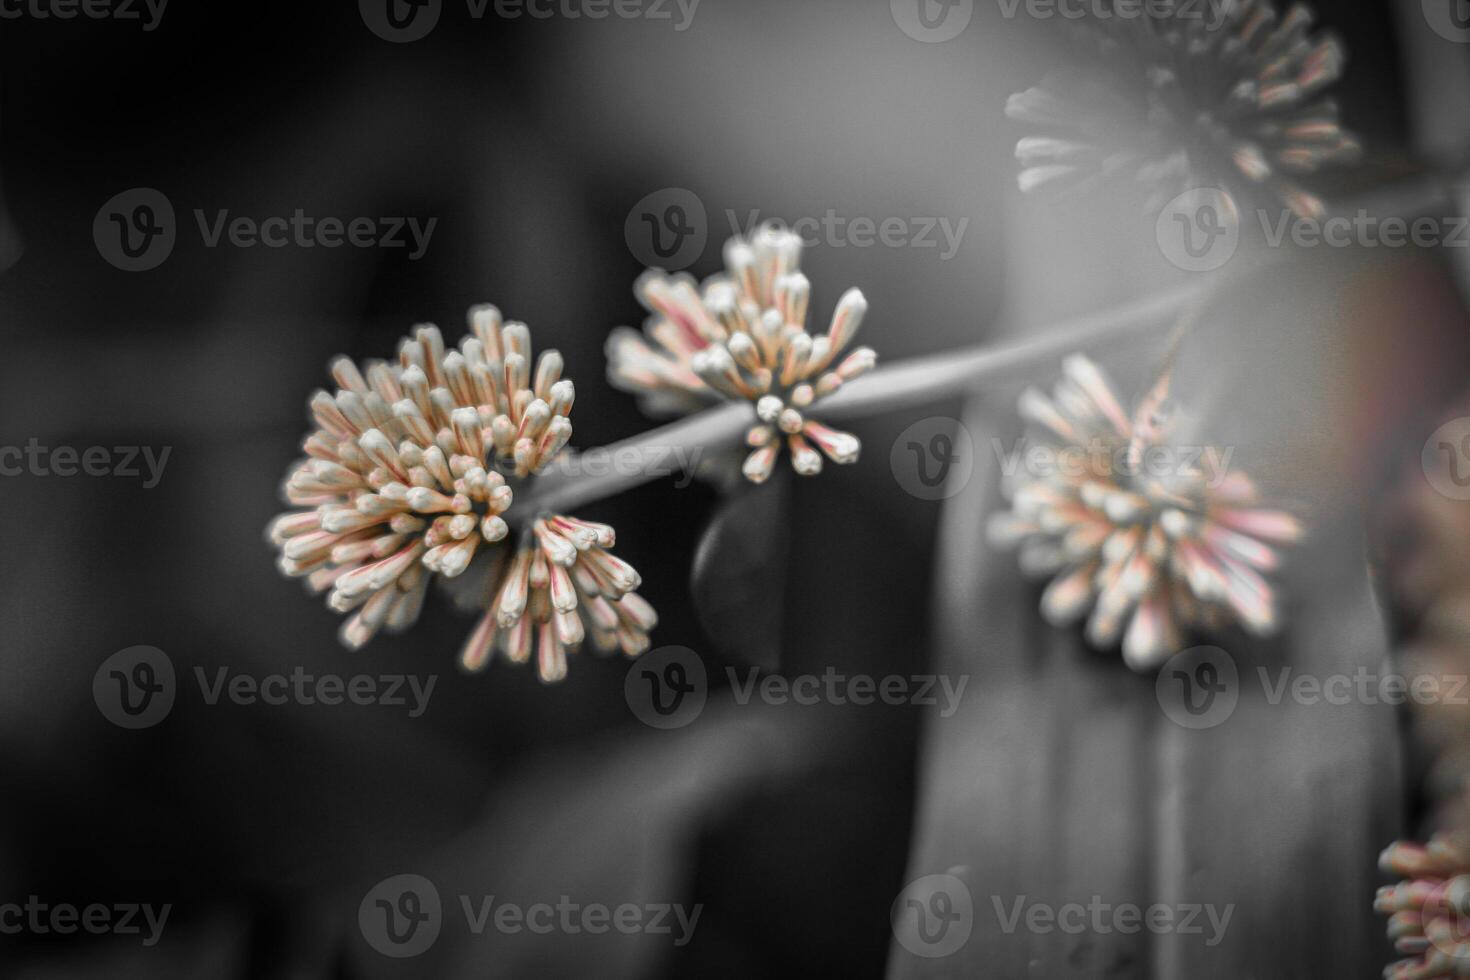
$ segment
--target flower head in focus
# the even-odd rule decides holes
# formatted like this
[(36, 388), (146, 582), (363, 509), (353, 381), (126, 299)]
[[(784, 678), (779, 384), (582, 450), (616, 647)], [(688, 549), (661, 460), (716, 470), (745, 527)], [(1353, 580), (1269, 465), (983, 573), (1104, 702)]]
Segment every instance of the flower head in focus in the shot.
[(657, 616), (635, 591), (641, 580), (632, 567), (611, 554), (613, 528), (561, 515), (540, 514), (514, 530), (504, 519), (515, 494), (562, 452), (570, 439), (574, 384), (561, 378), (563, 358), (551, 349), (533, 361), (530, 330), (522, 323), (504, 323), (494, 306), (472, 309), (469, 336), (447, 353), (439, 329), (427, 324), (400, 342), (397, 364), (370, 361), (362, 371), (346, 357), (332, 363), (336, 392), (318, 391), (309, 402), (316, 426), (302, 444), (307, 456), (291, 469), (282, 492), (294, 509), (273, 521), (268, 536), (281, 551), (279, 566), (287, 576), (304, 577), (313, 591), (329, 591), (328, 606), (349, 616), (339, 633), (344, 644), (358, 649), (382, 629), (401, 631), (417, 620), (430, 578), (455, 579), (474, 564), (486, 574), (478, 605), (486, 609), (461, 655), (465, 668), (483, 668), (495, 646), (517, 664), (535, 658), (542, 681), (560, 680), (567, 671), (566, 653), (590, 634), (596, 649), (635, 656), (645, 650)]
[(1180, 2), (1147, 9), (1144, 16), (1092, 17), (1078, 23), (1075, 33), (1097, 61), (1097, 74), (1069, 70), (1051, 74), (1038, 85), (1009, 97), (1005, 111), (1011, 118), (1043, 128), (1048, 134), (1022, 138), (1016, 146), (1022, 191), (1050, 184), (1082, 184), (1123, 172), (1151, 190), (1149, 206), (1154, 210), (1184, 191), (1218, 184), (1230, 194), (1239, 211), (1249, 199), (1274, 199), (1301, 217), (1320, 217), (1323, 203), (1295, 181), (1325, 165), (1352, 161), (1361, 153), (1357, 140), (1339, 126), (1337, 106), (1321, 94), (1342, 75), (1346, 55), (1335, 36), (1313, 36), (1311, 10), (1298, 3), (1279, 16), (1271, 0), (1228, 0), (1218, 7)]
[(1256, 634), (1270, 633), (1277, 625), (1273, 591), (1263, 575), (1279, 566), (1276, 545), (1298, 541), (1303, 527), (1291, 513), (1262, 506), (1255, 484), (1242, 472), (1221, 468), (1212, 474), (1199, 464), (1204, 455), (1179, 451), (1167, 443), (1173, 419), (1168, 396), (1170, 377), (1166, 370), (1133, 414), (1126, 413), (1102, 371), (1082, 354), (1064, 360), (1063, 375), (1051, 397), (1032, 387), (1020, 399), (1020, 414), (1052, 449), (1056, 466), (1038, 467), (1023, 461), (1007, 478), (1003, 488), (1013, 508), (990, 518), (987, 535), (994, 546), (1019, 548), (1020, 565), (1027, 574), (1052, 577), (1041, 602), (1043, 615), (1055, 625), (1068, 625), (1087, 616), (1086, 636), (1096, 648), (1111, 648), (1121, 637), (1123, 658), (1135, 671), (1156, 667), (1181, 648), (1184, 630), (1215, 630), (1234, 618)]
[(639, 279), (634, 290), (651, 314), (641, 333), (626, 327), (615, 329), (607, 344), (610, 382), (639, 396), (646, 410), (656, 414), (686, 414), (723, 399), (753, 402), (756, 419), (745, 440), (751, 449), (742, 470), (756, 484), (769, 478), (784, 442), (797, 473), (810, 476), (822, 470), (823, 455), (839, 465), (857, 460), (860, 440), (807, 417), (813, 404), (874, 367), (877, 355), (864, 346), (842, 356), (857, 331), (868, 306), (859, 289), (850, 289), (841, 297), (827, 332), (816, 337), (806, 332), (810, 283), (798, 267), (802, 242), (796, 234), (767, 224), (749, 239), (733, 237), (724, 248), (726, 270), (698, 287), (691, 277), (650, 270)]
[(1387, 931), (1397, 951), (1408, 957), (1388, 966), (1383, 975), (1391, 980), (1415, 980), (1470, 976), (1470, 835), (1458, 830), (1434, 835), (1426, 845), (1402, 841), (1393, 843), (1380, 857), (1380, 867), (1384, 872), (1401, 876), (1405, 880), (1380, 889), (1374, 902), (1375, 910), (1389, 916)]

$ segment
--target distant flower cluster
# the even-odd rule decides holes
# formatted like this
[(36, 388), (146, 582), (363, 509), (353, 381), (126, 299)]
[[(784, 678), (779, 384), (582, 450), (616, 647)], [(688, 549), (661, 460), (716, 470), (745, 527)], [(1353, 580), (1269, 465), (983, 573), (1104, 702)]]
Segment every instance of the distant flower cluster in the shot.
[(1243, 473), (1232, 470), (1209, 480), (1204, 470), (1178, 456), (1179, 464), (1162, 473), (1144, 463), (1149, 451), (1165, 444), (1170, 430), (1169, 375), (1166, 371), (1133, 413), (1127, 412), (1099, 367), (1083, 355), (1066, 358), (1052, 396), (1031, 387), (1020, 397), (1019, 412), (1043, 440), (1069, 450), (1124, 462), (1103, 474), (1092, 468), (1050, 469), (1044, 475), (1015, 470), (1003, 488), (1013, 508), (991, 517), (987, 532), (992, 545), (1018, 548), (1023, 572), (1052, 579), (1042, 596), (1042, 614), (1056, 626), (1087, 619), (1086, 638), (1101, 650), (1121, 642), (1124, 660), (1135, 670), (1153, 669), (1182, 648), (1186, 630), (1215, 629), (1234, 619), (1256, 633), (1268, 633), (1278, 625), (1273, 589), (1264, 576), (1279, 566), (1277, 546), (1298, 541), (1304, 530), (1295, 515), (1262, 505), (1255, 484)]
[(1322, 93), (1341, 77), (1347, 56), (1335, 36), (1313, 36), (1311, 11), (1298, 3), (1282, 16), (1269, 0), (1238, 0), (1221, 5), (1175, 4), (1158, 17), (1097, 17), (1079, 22), (1074, 31), (1083, 61), (1092, 60), (1094, 71), (1081, 64), (1049, 74), (1040, 84), (1010, 97), (1005, 110), (1011, 118), (1043, 129), (1045, 133), (1020, 139), (1016, 149), (1023, 191), (1045, 186), (1090, 186), (1117, 175), (1148, 188), (1154, 210), (1185, 190), (1220, 186), (1239, 209), (1252, 201), (1272, 200), (1302, 217), (1321, 217), (1324, 203), (1297, 181), (1326, 165), (1352, 161), (1361, 153), (1357, 140), (1339, 126), (1337, 105)]
[(1390, 980), (1417, 980), (1470, 976), (1470, 891), (1470, 836), (1458, 832), (1438, 834), (1425, 845), (1400, 841), (1390, 846), (1379, 859), (1383, 871), (1405, 878), (1400, 883), (1379, 889), (1374, 909), (1389, 916), (1388, 935), (1398, 951), (1408, 957), (1389, 966), (1383, 973)]

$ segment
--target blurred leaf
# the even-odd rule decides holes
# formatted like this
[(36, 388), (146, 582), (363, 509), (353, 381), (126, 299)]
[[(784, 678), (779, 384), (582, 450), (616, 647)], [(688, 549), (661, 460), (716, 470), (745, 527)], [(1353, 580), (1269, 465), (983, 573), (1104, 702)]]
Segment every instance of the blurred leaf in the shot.
[(779, 667), (789, 546), (790, 476), (783, 467), (765, 484), (757, 486), (744, 483), (722, 501), (698, 545), (691, 575), (691, 592), (697, 617), (705, 633), (725, 660), (771, 670)]

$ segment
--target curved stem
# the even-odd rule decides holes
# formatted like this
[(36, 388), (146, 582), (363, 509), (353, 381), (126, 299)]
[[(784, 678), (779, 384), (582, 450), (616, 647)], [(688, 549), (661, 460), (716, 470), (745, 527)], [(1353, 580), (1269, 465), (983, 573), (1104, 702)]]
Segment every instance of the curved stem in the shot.
[[(1153, 328), (1172, 325), (1180, 312), (1206, 293), (1206, 285), (1191, 284), (1099, 313), (1076, 318), (1053, 327), (1043, 335), (1004, 345), (984, 344), (898, 362), (852, 382), (814, 407), (811, 414), (821, 418), (853, 418), (893, 408), (937, 400), (975, 387), (1012, 370), (1044, 362), (1104, 340), (1114, 340)], [(676, 458), (691, 459), (693, 451), (737, 442), (754, 420), (753, 405), (732, 401), (603, 448), (604, 455), (634, 459), (667, 458), (671, 451)], [(592, 475), (578, 470), (552, 467), (519, 496), (506, 517), (512, 520), (547, 511), (567, 512), (650, 481), (664, 473), (652, 468), (620, 471), (615, 467), (605, 474)]]
[[(1103, 341), (1114, 341), (1172, 324), (1220, 284), (1209, 278), (1103, 311), (1059, 323), (1039, 335), (1008, 344), (984, 344), (898, 362), (851, 382), (813, 408), (811, 414), (820, 418), (849, 418), (940, 399), (975, 387), (1019, 368), (1027, 368)], [(754, 419), (752, 405), (732, 401), (604, 448), (603, 453), (633, 459), (664, 458), (672, 451), (680, 459), (697, 459), (696, 451), (737, 442)], [(543, 473), (513, 505), (506, 518), (524, 518), (544, 511), (565, 512), (643, 484), (665, 473), (654, 468), (636, 468), (593, 475), (572, 467)], [(1470, 171), (1460, 168), (1444, 173), (1418, 176), (1330, 207), (1329, 214), (1350, 215), (1357, 211), (1411, 217), (1439, 208), (1455, 209), (1455, 199), (1470, 178)]]

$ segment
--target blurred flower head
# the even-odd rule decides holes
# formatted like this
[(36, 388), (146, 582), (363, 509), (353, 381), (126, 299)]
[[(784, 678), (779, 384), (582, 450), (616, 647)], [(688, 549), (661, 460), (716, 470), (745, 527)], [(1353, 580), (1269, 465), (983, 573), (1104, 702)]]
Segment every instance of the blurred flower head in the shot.
[(401, 631), (417, 620), (430, 578), (458, 578), (474, 565), (482, 616), (460, 658), (467, 669), (481, 669), (496, 646), (514, 663), (536, 658), (540, 679), (552, 682), (566, 676), (566, 654), (590, 634), (596, 648), (636, 655), (646, 649), (656, 618), (650, 606), (634, 592), (641, 580), (632, 567), (612, 555), (613, 528), (561, 515), (541, 514), (513, 529), (504, 519), (515, 495), (568, 445), (574, 390), (558, 353), (549, 349), (533, 360), (530, 332), (524, 323), (503, 323), (498, 309), (483, 305), (470, 311), (470, 334), (448, 352), (436, 326), (421, 326), (400, 342), (397, 364), (372, 360), (361, 370), (346, 357), (332, 364), (336, 392), (318, 391), (309, 402), (316, 426), (302, 444), (307, 456), (290, 470), (282, 492), (294, 509), (273, 521), (268, 536), (280, 549), (279, 567), (287, 576), (304, 577), (314, 592), (328, 591), (328, 607), (350, 615), (339, 633), (345, 646), (360, 648), (380, 630)]
[(1170, 375), (1166, 371), (1131, 415), (1127, 413), (1101, 370), (1085, 356), (1075, 354), (1064, 361), (1062, 376), (1051, 397), (1032, 387), (1020, 397), (1020, 412), (1038, 437), (1047, 458), (1061, 462), (1044, 469), (1020, 462), (1005, 479), (1003, 489), (1013, 508), (990, 518), (987, 535), (994, 546), (1019, 548), (1020, 565), (1027, 574), (1052, 578), (1042, 597), (1042, 614), (1055, 625), (1068, 625), (1086, 617), (1088, 641), (1105, 650), (1121, 640), (1124, 659), (1136, 671), (1156, 667), (1182, 647), (1185, 630), (1209, 631), (1236, 620), (1255, 633), (1268, 633), (1278, 625), (1273, 590), (1263, 575), (1280, 564), (1275, 545), (1298, 541), (1303, 527), (1292, 514), (1262, 506), (1254, 483), (1244, 474), (1221, 465), (1212, 473), (1203, 461), (1222, 459), (1221, 454), (1185, 451), (1167, 442), (1174, 418), (1169, 398)]
[(698, 286), (691, 277), (650, 270), (639, 279), (634, 290), (650, 313), (642, 334), (625, 326), (612, 332), (607, 347), (611, 383), (638, 395), (645, 410), (653, 414), (685, 414), (723, 399), (752, 402), (756, 421), (745, 437), (751, 450), (742, 468), (746, 477), (757, 484), (769, 478), (784, 442), (795, 471), (806, 476), (820, 472), (824, 456), (839, 465), (857, 460), (860, 440), (807, 417), (813, 404), (874, 367), (877, 355), (864, 346), (842, 356), (858, 329), (868, 306), (859, 289), (850, 289), (841, 297), (826, 334), (813, 336), (806, 331), (810, 283), (798, 267), (802, 242), (795, 233), (767, 224), (748, 239), (733, 237), (724, 249), (726, 270)]
[(1470, 976), (1470, 872), (1470, 835), (1458, 830), (1434, 835), (1426, 845), (1401, 841), (1393, 843), (1379, 858), (1382, 871), (1400, 876), (1405, 880), (1380, 889), (1375, 900), (1375, 910), (1389, 916), (1387, 931), (1397, 951), (1408, 957), (1388, 966), (1383, 975), (1394, 980), (1414, 980)]
[(1334, 35), (1313, 36), (1311, 10), (1297, 3), (1281, 16), (1270, 0), (1225, 0), (1221, 5), (1180, 2), (1148, 6), (1149, 16), (1090, 17), (1075, 24), (1074, 34), (1092, 68), (1077, 65), (1048, 75), (1040, 84), (1010, 97), (1005, 110), (1011, 118), (1042, 128), (1046, 133), (1021, 139), (1016, 147), (1022, 191), (1048, 185), (1090, 186), (1101, 178), (1124, 174), (1150, 190), (1149, 207), (1155, 210), (1183, 191), (1218, 185), (1230, 195), (1238, 211), (1250, 201), (1276, 201), (1304, 218), (1323, 214), (1322, 201), (1296, 182), (1327, 164), (1352, 161), (1361, 153), (1357, 140), (1339, 126), (1337, 106), (1321, 94), (1340, 77), (1347, 55)]

